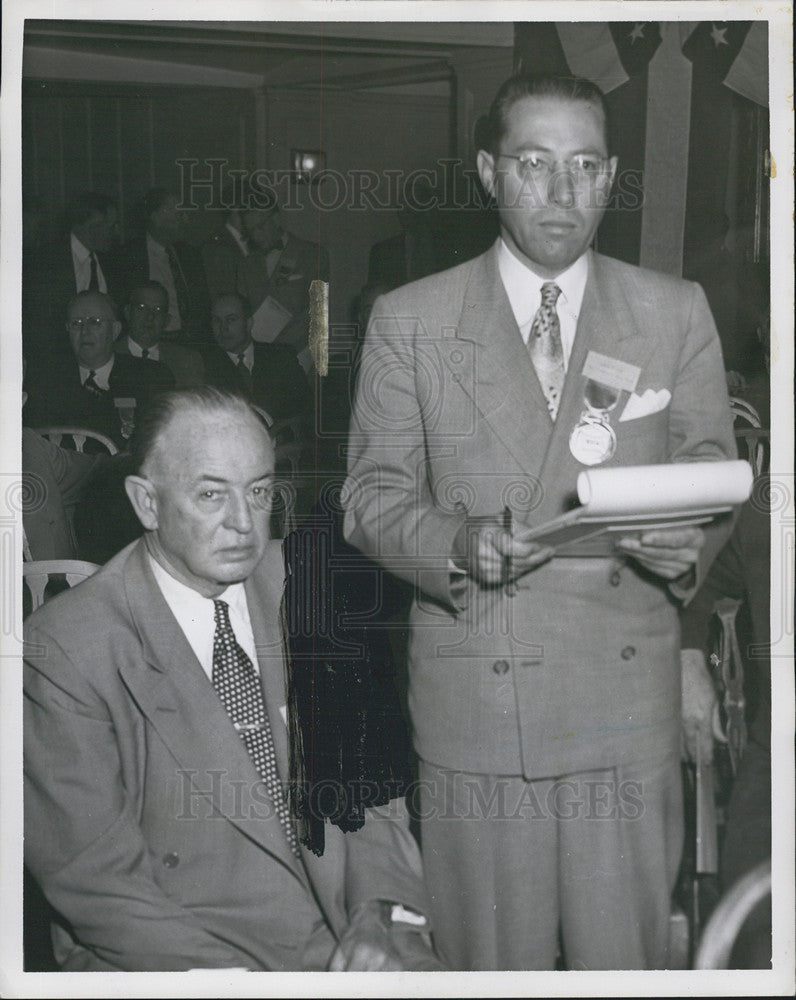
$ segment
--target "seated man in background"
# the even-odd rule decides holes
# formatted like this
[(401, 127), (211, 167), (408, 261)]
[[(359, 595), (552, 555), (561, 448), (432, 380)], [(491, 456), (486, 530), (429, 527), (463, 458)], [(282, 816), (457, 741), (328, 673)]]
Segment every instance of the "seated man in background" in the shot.
[(117, 340), (114, 349), (116, 353), (162, 362), (172, 373), (176, 388), (186, 388), (204, 384), (204, 370), (201, 357), (197, 351), (163, 338), (168, 314), (168, 292), (158, 281), (150, 280), (132, 288), (125, 307), (126, 335)]
[(159, 362), (114, 353), (113, 346), (122, 329), (111, 297), (98, 292), (84, 291), (74, 296), (68, 305), (66, 326), (73, 356), (70, 362), (42, 367), (36, 378), (31, 376), (25, 422), (30, 426), (67, 425), (94, 430), (107, 436), (120, 448), (124, 448), (132, 428), (135, 412), (156, 392), (174, 387), (174, 379), (169, 369)]
[(253, 333), (255, 340), (288, 346), (294, 354), (305, 372), (312, 373), (313, 361), (308, 346), (309, 322), (309, 288), (313, 278), (329, 282), (329, 257), (326, 249), (316, 244), (300, 239), (283, 229), (275, 193), (270, 207), (248, 211), (242, 216), (250, 252), (240, 263), (238, 271), (238, 291), (247, 298), (252, 307)]
[(208, 384), (241, 392), (275, 421), (291, 417), (301, 417), (309, 429), (312, 425), (313, 398), (310, 389), (293, 352), (286, 345), (255, 342), (252, 338), (252, 319), (248, 301), (237, 292), (219, 296), (212, 304), (212, 329), (215, 345), (202, 350)]
[(242, 200), (237, 196), (232, 184), (222, 192), (222, 203), (227, 206), (223, 226), (201, 246), (201, 253), (211, 300), (222, 294), (236, 291), (238, 271), (243, 261), (249, 255), (249, 248), (242, 221), (243, 205)]
[(281, 546), (268, 537), (275, 455), (263, 423), (242, 398), (208, 387), (163, 394), (141, 415), (131, 447), (135, 468), (125, 485), (146, 533), (84, 583), (44, 605), (27, 621), (25, 681), (25, 844), (27, 864), (60, 917), (53, 928), (55, 958), (63, 970), (183, 970), (197, 967), (260, 970), (320, 970), (439, 969), (429, 938), (418, 848), (395, 802), (388, 809), (370, 808), (363, 828), (347, 835), (330, 825), (322, 858), (300, 846), (284, 787), (289, 755), (280, 606), (284, 576)]

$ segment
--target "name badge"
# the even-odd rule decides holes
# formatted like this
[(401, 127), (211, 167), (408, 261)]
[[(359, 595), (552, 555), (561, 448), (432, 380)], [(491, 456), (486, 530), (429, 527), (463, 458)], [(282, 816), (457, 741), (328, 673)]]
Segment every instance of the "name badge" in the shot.
[(629, 392), (634, 392), (638, 383), (641, 371), (639, 367), (607, 356), (595, 351), (590, 350), (584, 363), (582, 375), (605, 386), (618, 390), (625, 390)]

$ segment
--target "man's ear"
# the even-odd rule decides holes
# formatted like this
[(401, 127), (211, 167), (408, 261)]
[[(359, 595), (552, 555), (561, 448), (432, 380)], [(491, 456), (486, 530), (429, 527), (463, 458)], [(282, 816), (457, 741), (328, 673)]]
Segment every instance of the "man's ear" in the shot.
[(617, 156), (613, 156), (609, 158), (608, 164), (609, 190), (613, 185), (616, 174), (618, 162)]
[(479, 177), (487, 193), (494, 197), (495, 175), (495, 164), (493, 155), (485, 150), (479, 150), (477, 156), (477, 166)]
[(154, 484), (147, 478), (135, 475), (130, 475), (125, 478), (125, 490), (136, 514), (145, 529), (154, 531), (158, 526), (157, 493)]
[(118, 339), (122, 330), (122, 324), (119, 320), (114, 320), (112, 325), (113, 335), (114, 341)]

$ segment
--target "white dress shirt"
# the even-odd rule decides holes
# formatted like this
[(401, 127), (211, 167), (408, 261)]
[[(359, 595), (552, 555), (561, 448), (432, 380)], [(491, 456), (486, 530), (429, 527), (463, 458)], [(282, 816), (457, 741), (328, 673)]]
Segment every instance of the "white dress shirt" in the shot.
[[(127, 344), (129, 352), (132, 356), (139, 357), (143, 357), (143, 348), (128, 335), (127, 340)], [(157, 342), (154, 346), (147, 348), (148, 352), (146, 360), (160, 360), (159, 345)]]
[(238, 353), (234, 352), (226, 352), (231, 361), (232, 361), (237, 367), (240, 355), (242, 352), (243, 358), (243, 363), (251, 374), (253, 370), (254, 358), (254, 346), (253, 341), (250, 341), (244, 351)]
[(181, 329), (181, 319), (179, 309), (174, 277), (166, 248), (155, 240), (147, 232), (146, 241), (150, 279), (159, 281), (167, 289), (169, 302), (166, 331), (172, 331)]
[[(213, 652), (215, 629), (215, 623), (213, 599), (204, 597), (169, 573), (147, 552), (151, 568), (162, 594), (208, 678), (212, 680)], [(248, 656), (259, 675), (259, 670), (249, 612), (243, 582), (231, 585), (217, 597), (228, 603), (230, 621), (238, 643)]]
[(575, 338), (578, 319), (588, 274), (588, 256), (586, 252), (554, 279), (542, 278), (517, 258), (501, 238), (498, 249), (498, 262), (499, 272), (523, 340), (527, 346), (533, 320), (541, 302), (541, 286), (549, 280), (554, 280), (561, 290), (556, 306), (559, 319), (565, 370), (568, 364)]
[(101, 368), (91, 369), (79, 365), (79, 369), (81, 385), (84, 384), (92, 370), (95, 372), (94, 380), (99, 388), (109, 391), (109, 379), (114, 363), (113, 355)]
[[(71, 233), (71, 252), (77, 292), (88, 290), (91, 276), (91, 252), (75, 235)], [(107, 284), (98, 258), (95, 253), (98, 287), (100, 292), (107, 293)]]

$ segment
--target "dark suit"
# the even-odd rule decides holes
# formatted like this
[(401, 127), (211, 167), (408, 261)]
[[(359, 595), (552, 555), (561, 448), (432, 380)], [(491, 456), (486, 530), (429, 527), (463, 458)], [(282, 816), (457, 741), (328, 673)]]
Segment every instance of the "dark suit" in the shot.
[[(163, 340), (158, 343), (159, 363), (166, 366), (171, 372), (174, 378), (175, 388), (184, 388), (202, 385), (205, 381), (202, 357), (198, 351), (167, 340)], [(123, 334), (114, 344), (115, 353), (131, 357), (127, 337)]]
[(329, 281), (329, 257), (326, 248), (300, 239), (288, 233), (286, 243), (280, 254), (273, 272), (269, 278), (266, 263), (266, 254), (260, 250), (253, 250), (240, 264), (238, 271), (238, 291), (247, 297), (254, 314), (269, 295), (292, 315), (276, 338), (275, 343), (288, 346), (296, 356), (307, 349), (309, 328), (309, 290), (311, 281), (315, 279)]
[(238, 243), (228, 229), (225, 227), (203, 244), (201, 248), (202, 258), (211, 300), (222, 294), (236, 291), (238, 269), (246, 257)]
[(161, 363), (125, 355), (114, 355), (114, 363), (109, 376), (109, 390), (99, 397), (86, 390), (81, 383), (77, 360), (52, 365), (28, 381), (29, 393), (25, 411), (25, 424), (35, 427), (56, 425), (81, 427), (97, 431), (111, 438), (121, 450), (125, 447), (125, 440), (121, 434), (121, 423), (114, 400), (121, 398), (135, 398), (137, 410), (156, 392), (174, 387), (174, 379), (168, 368)]
[[(141, 541), (124, 550), (87, 582), (47, 603), (26, 622), (30, 654), (25, 670), (26, 861), (51, 903), (67, 922), (54, 930), (56, 958), (65, 970), (160, 970), (243, 966), (257, 971), (324, 967), (353, 907), (370, 899), (398, 900), (422, 912), (426, 909), (417, 848), (402, 817), (372, 808), (363, 829), (345, 835), (330, 825), (323, 857), (294, 857), (248, 753), (159, 589)], [(286, 781), (288, 750), (282, 710), (285, 698), (279, 607), (284, 573), (279, 543), (272, 543), (245, 588), (281, 780)]]
[[(186, 343), (199, 343), (208, 341), (210, 336), (210, 305), (205, 275), (200, 252), (187, 243), (179, 242), (172, 245), (185, 281), (185, 308), (180, 308), (181, 329), (179, 333), (179, 340)], [(131, 239), (121, 251), (121, 265), (123, 270), (125, 299), (134, 287), (151, 279), (146, 235)], [(179, 276), (174, 275), (176, 285)]]
[[(567, 962), (594, 968), (651, 967), (666, 962), (669, 902), (680, 854), (679, 736), (680, 688), (678, 620), (671, 587), (622, 558), (554, 558), (518, 580), (515, 597), (467, 578), (460, 591), (449, 565), (454, 541), (466, 514), (495, 516), (510, 503), (520, 524), (539, 525), (569, 509), (580, 470), (568, 440), (584, 409), (584, 363), (590, 349), (640, 369), (637, 392), (672, 393), (667, 405), (633, 419), (620, 420), (630, 393), (623, 389), (610, 419), (618, 440), (612, 466), (734, 458), (735, 449), (718, 337), (703, 294), (697, 286), (590, 253), (589, 271), (557, 418), (554, 424), (502, 283), (496, 247), (472, 261), (385, 295), (375, 303), (365, 343), (351, 432), (346, 537), (365, 553), (418, 588), (411, 614), (409, 703), (417, 752), (425, 765), (471, 773), (487, 808), (491, 776), (511, 781), (510, 794), (521, 794), (529, 782), (546, 782), (552, 796), (556, 779), (577, 774), (573, 821), (589, 807), (586, 770), (621, 795), (623, 781), (643, 783), (645, 807), (628, 823), (613, 799), (614, 827), (606, 821), (557, 822), (556, 799), (507, 820), (449, 823), (431, 817), (422, 830), (429, 886), (436, 899), (441, 944), (454, 968), (550, 968), (555, 959), (560, 916)], [(702, 573), (725, 536), (711, 531), (698, 572)], [(439, 778), (437, 808), (454, 792)]]
[[(70, 356), (71, 350), (65, 328), (67, 303), (77, 292), (71, 246), (71, 234), (65, 238), (38, 251), (33, 259), (23, 267), (23, 353), (32, 371), (54, 360)], [(106, 282), (108, 293), (120, 307), (123, 283), (116, 254), (96, 254)]]
[(250, 388), (227, 353), (218, 346), (202, 348), (207, 384), (241, 391), (256, 405), (264, 409), (275, 421), (296, 416), (303, 418), (312, 427), (312, 394), (293, 352), (285, 345), (254, 343), (254, 363), (252, 371)]

